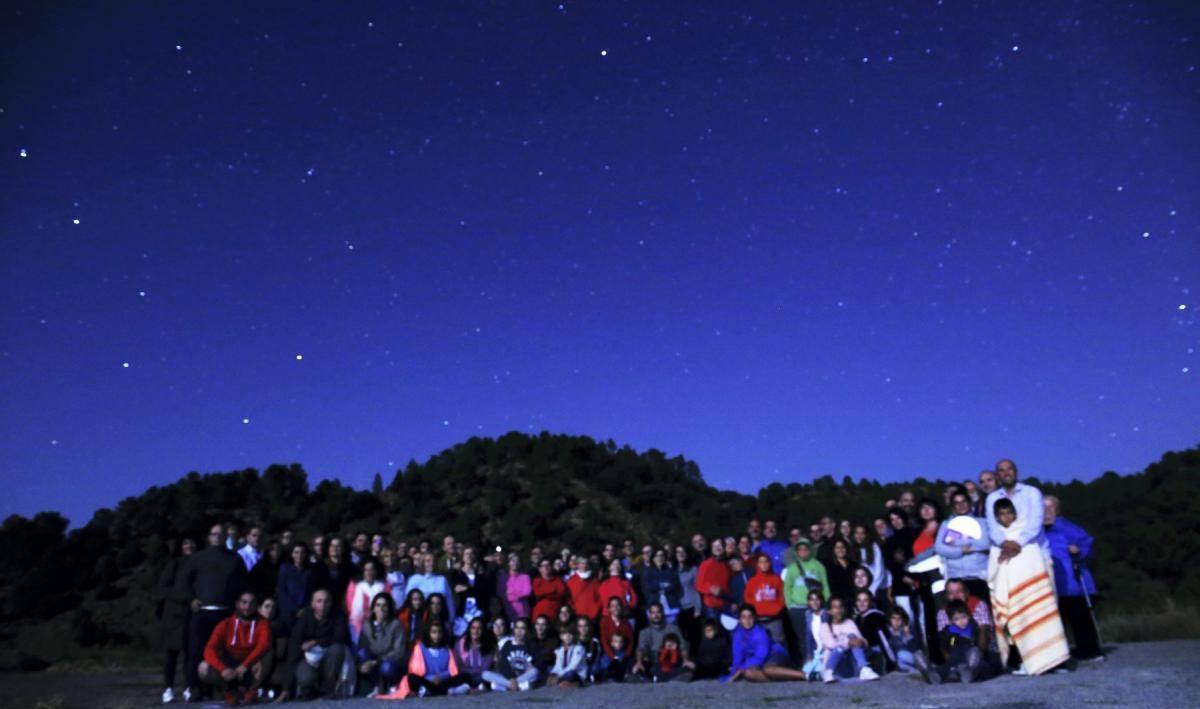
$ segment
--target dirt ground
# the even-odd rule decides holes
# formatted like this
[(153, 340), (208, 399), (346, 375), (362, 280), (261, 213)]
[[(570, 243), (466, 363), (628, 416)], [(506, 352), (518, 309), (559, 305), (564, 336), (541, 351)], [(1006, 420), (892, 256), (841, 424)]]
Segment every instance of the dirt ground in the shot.
[[(573, 707), (696, 707), (721, 705), (764, 706), (816, 702), (869, 707), (919, 707), (1008, 706), (1037, 707), (1068, 706), (1147, 706), (1174, 707), (1194, 705), (1200, 693), (1200, 640), (1128, 644), (1111, 647), (1107, 663), (1081, 663), (1075, 672), (1034, 678), (1006, 676), (978, 684), (929, 686), (910, 676), (890, 675), (877, 682), (846, 681), (833, 685), (793, 683), (723, 685), (713, 682), (660, 685), (606, 685), (578, 690), (539, 689), (529, 693), (497, 694), (419, 700), (445, 707), (477, 707), (569, 704)], [(146, 670), (51, 670), (45, 672), (0, 674), (0, 706), (49, 709), (84, 707), (127, 708), (161, 706), (161, 685), (155, 672)], [(376, 700), (310, 702), (296, 705), (324, 709), (331, 707), (379, 707)], [(197, 706), (222, 706), (217, 703)]]

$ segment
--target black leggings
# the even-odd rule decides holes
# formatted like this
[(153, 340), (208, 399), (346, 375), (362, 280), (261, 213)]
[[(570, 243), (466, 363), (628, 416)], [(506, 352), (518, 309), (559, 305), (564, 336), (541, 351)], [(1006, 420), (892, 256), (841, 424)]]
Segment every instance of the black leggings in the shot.
[(425, 688), (427, 695), (434, 696), (446, 695), (449, 689), (456, 687), (470, 684), (471, 679), (469, 675), (465, 673), (461, 673), (455, 676), (449, 678), (444, 682), (435, 684), (421, 676), (410, 673), (407, 677), (410, 690), (415, 693), (421, 688)]

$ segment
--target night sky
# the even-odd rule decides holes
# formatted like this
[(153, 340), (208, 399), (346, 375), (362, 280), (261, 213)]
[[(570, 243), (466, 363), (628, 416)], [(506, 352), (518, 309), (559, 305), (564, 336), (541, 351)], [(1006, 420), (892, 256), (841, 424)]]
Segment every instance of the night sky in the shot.
[(314, 480), (331, 476), (358, 487), (470, 437), (552, 430), (695, 459), (710, 484), (743, 491), (824, 475), (969, 478), (1001, 456), (1016, 458), (1024, 474), (1059, 479), (1139, 470), (1165, 452), (1200, 443), (1200, 70), (1200, 5), (1186, 2), (694, 3), (690, 2), (52, 3), (20, 0), (0, 10), (0, 398), (0, 515), (59, 509), (80, 525), (98, 508), (186, 474), (301, 462)]

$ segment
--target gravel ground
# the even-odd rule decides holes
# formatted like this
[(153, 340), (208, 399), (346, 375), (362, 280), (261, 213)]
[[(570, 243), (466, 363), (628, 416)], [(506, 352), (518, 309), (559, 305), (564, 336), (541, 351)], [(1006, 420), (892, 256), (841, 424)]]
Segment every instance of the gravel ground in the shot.
[[(819, 702), (875, 707), (912, 707), (1015, 706), (1026, 707), (1077, 706), (1194, 706), (1200, 691), (1200, 640), (1129, 644), (1111, 647), (1107, 663), (1081, 663), (1076, 672), (1035, 678), (1004, 676), (981, 684), (929, 686), (909, 676), (890, 675), (877, 682), (845, 681), (834, 685), (791, 683), (721, 685), (714, 682), (661, 685), (605, 685), (579, 690), (542, 689), (527, 693), (491, 694), (451, 698), (424, 699), (419, 702), (447, 708), (568, 704), (573, 707), (694, 707), (723, 705), (764, 706)], [(50, 672), (0, 675), (0, 706), (51, 709), (81, 707), (159, 707), (161, 689), (152, 671)], [(297, 703), (293, 706), (316, 709), (381, 707), (376, 700)], [(194, 706), (223, 706), (219, 703)]]

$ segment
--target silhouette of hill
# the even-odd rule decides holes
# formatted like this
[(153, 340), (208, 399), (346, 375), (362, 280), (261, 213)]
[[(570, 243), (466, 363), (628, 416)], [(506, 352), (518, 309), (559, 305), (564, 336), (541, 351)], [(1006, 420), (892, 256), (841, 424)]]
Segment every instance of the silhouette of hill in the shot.
[[(207, 525), (221, 521), (261, 524), (272, 536), (287, 527), (305, 540), (318, 533), (380, 532), (391, 539), (433, 539), (448, 533), (474, 544), (527, 548), (535, 541), (587, 550), (631, 536), (639, 542), (684, 542), (697, 530), (708, 535), (738, 533), (752, 516), (805, 527), (822, 514), (868, 522), (904, 487), (938, 499), (947, 482), (919, 479), (907, 484), (821, 477), (807, 483), (772, 483), (752, 496), (707, 486), (694, 462), (653, 449), (643, 452), (580, 436), (543, 434), (532, 436), (513, 432), (497, 438), (473, 438), (419, 463), (412, 461), (386, 485), (378, 474), (371, 491), (356, 490), (330, 479), (312, 486), (299, 463), (215, 474), (194, 473), (98, 512), (84, 527), (67, 532), (68, 521), (56, 512), (10, 517), (0, 527), (0, 635), (13, 641), (19, 652), (0, 659), (0, 667), (35, 666), (65, 654), (55, 648), (106, 646), (152, 647), (157, 636), (152, 590), (175, 540), (185, 535), (201, 540)], [(1106, 612), (1155, 611), (1174, 604), (1190, 607), (1200, 599), (1200, 448), (1165, 455), (1141, 473), (1124, 477), (1110, 472), (1090, 482), (1034, 483), (1063, 500), (1063, 514), (1096, 535), (1095, 565)]]

